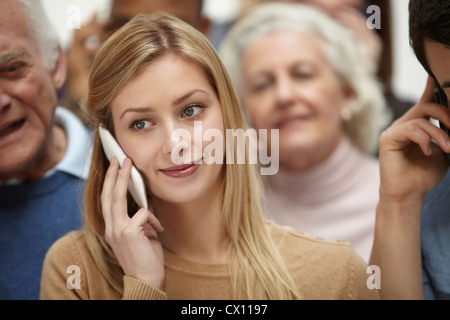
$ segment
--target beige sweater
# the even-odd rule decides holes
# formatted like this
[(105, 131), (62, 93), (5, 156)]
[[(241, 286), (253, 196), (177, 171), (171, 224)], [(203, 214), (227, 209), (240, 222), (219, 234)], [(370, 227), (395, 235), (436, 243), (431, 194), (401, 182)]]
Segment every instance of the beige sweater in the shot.
[[(227, 300), (231, 299), (231, 284), (227, 265), (215, 265), (201, 264), (183, 260), (165, 250), (165, 265), (166, 277), (163, 291), (147, 285), (135, 278), (124, 276), (124, 292), (123, 297), (109, 285), (95, 264), (87, 247), (83, 231), (73, 231), (57, 241), (48, 252), (44, 263), (41, 284), (41, 299), (90, 299), (94, 300), (109, 299), (144, 299)], [(375, 289), (368, 289), (366, 283), (370, 275), (366, 273), (367, 265), (348, 243), (321, 240), (306, 234), (297, 232), (288, 227), (283, 227), (268, 221), (268, 227), (283, 256), (303, 299), (327, 300), (332, 299), (379, 299), (379, 292)], [(80, 288), (69, 288), (75, 274), (71, 266), (76, 266), (81, 284)]]

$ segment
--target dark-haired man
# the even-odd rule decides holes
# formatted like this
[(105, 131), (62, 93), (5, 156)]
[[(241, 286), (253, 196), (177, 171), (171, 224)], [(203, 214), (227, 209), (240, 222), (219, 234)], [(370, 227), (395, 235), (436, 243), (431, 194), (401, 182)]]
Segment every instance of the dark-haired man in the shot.
[[(426, 299), (450, 299), (450, 177), (448, 173), (442, 183), (428, 194), (426, 198), (422, 215), (421, 239), (423, 276)], [(440, 87), (444, 93), (443, 98), (448, 101), (450, 94), (450, 0), (410, 0), (410, 34), (411, 44), (418, 59), (430, 76), (435, 80), (436, 86)]]
[(381, 277), (381, 299), (450, 299), (450, 176), (448, 161), (442, 151), (450, 154), (450, 138), (445, 132), (430, 122), (430, 118), (438, 119), (445, 127), (450, 128), (450, 110), (436, 102), (434, 94), (436, 88), (440, 89), (442, 104), (448, 103), (450, 95), (450, 0), (410, 0), (409, 7), (410, 41), (416, 56), (428, 73), (429, 77), (425, 91), (419, 102), (382, 134), (380, 141), (380, 159), (381, 181), (374, 245), (370, 263), (380, 267)]

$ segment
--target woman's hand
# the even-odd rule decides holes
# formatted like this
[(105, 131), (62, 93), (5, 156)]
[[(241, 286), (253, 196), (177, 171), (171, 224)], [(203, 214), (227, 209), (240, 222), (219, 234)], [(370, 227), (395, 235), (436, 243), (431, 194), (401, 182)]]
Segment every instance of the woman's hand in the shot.
[(111, 162), (105, 177), (101, 198), (102, 211), (105, 222), (105, 238), (107, 242), (111, 247), (119, 262), (125, 274), (131, 276), (159, 289), (162, 289), (164, 278), (164, 264), (163, 249), (158, 237), (157, 233), (164, 230), (156, 216), (148, 210), (142, 208), (130, 219), (127, 210), (127, 202), (126, 198), (128, 183), (131, 173), (132, 164), (129, 158), (125, 159), (122, 168), (119, 168), (119, 164), (116, 158), (112, 158)]
[[(423, 95), (418, 103), (382, 133), (380, 140), (380, 156), (381, 184), (380, 195), (390, 200), (401, 201), (416, 198), (423, 199), (428, 191), (438, 185), (445, 175), (449, 165), (443, 152), (450, 153), (450, 139), (444, 131), (430, 122), (429, 118), (439, 119), (446, 127), (450, 128), (450, 110), (434, 102), (434, 89), (436, 85), (433, 79), (429, 78)], [(437, 145), (431, 140), (436, 141)]]

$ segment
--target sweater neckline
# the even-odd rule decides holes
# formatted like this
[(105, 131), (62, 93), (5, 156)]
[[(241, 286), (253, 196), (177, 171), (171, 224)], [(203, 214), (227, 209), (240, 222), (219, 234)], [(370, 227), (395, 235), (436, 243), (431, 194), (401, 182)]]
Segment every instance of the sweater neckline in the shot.
[(186, 260), (179, 257), (166, 249), (164, 249), (164, 256), (166, 269), (167, 268), (187, 273), (201, 274), (203, 275), (207, 274), (216, 276), (219, 275), (225, 276), (229, 275), (228, 264), (208, 264), (195, 262)]

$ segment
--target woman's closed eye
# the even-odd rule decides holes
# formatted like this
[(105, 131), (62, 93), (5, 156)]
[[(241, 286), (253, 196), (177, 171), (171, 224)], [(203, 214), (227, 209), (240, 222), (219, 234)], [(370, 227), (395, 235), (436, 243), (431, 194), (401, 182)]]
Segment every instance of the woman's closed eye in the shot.
[(299, 80), (305, 80), (313, 78), (313, 73), (309, 72), (293, 72), (293, 77)]
[(266, 80), (255, 81), (250, 87), (253, 93), (254, 92), (259, 92), (263, 91), (267, 89), (273, 84), (273, 80), (266, 79)]

